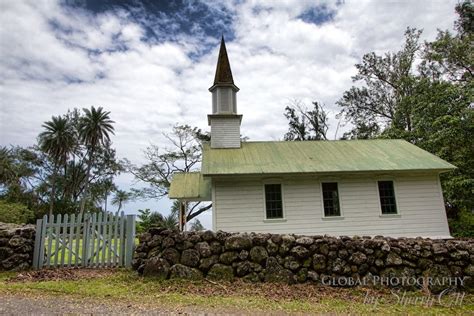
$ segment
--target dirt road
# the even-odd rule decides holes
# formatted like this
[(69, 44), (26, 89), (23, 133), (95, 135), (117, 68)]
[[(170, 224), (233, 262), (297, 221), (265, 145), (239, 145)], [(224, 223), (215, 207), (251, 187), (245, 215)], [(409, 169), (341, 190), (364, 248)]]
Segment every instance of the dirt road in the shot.
[(44, 297), (28, 295), (20, 295), (0, 294), (0, 315), (99, 315), (194, 315), (216, 315), (243, 314), (236, 310), (227, 309), (209, 310), (203, 310), (191, 307), (179, 308), (172, 309), (160, 306), (152, 305), (139, 305), (131, 303), (115, 302), (107, 301), (103, 302), (87, 299), (82, 299), (62, 296), (56, 297)]

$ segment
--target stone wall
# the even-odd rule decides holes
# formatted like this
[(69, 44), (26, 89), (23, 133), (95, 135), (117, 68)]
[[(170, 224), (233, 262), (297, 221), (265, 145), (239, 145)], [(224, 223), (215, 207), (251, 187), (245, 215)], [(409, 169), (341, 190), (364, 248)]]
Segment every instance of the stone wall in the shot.
[(32, 264), (34, 246), (35, 232), (35, 227), (32, 225), (22, 225), (0, 223), (0, 270), (22, 270), (30, 268)]
[[(426, 284), (433, 289), (437, 286), (445, 287), (447, 281), (457, 280), (457, 285), (472, 286), (474, 277), (474, 239), (458, 240), (434, 240), (418, 238), (358, 237), (299, 236), (295, 235), (260, 234), (232, 234), (219, 231), (189, 232), (181, 233), (160, 228), (151, 228), (148, 232), (139, 236), (140, 242), (134, 255), (133, 266), (140, 274), (162, 278), (185, 278), (198, 279), (203, 277), (228, 280), (239, 277), (252, 282), (265, 281), (275, 281), (291, 283), (312, 282), (340, 286), (364, 284), (359, 282), (371, 282), (391, 286), (420, 286), (419, 280), (437, 279), (438, 282), (430, 282)], [(411, 281), (395, 284), (402, 279)], [(355, 280), (360, 283), (350, 284), (351, 280)]]

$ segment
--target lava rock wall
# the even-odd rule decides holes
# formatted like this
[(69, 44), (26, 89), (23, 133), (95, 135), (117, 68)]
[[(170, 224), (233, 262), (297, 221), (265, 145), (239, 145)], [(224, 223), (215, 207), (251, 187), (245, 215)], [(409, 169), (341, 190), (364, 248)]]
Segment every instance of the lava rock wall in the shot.
[[(201, 232), (180, 232), (159, 228), (153, 228), (138, 237), (140, 242), (135, 252), (133, 266), (141, 275), (162, 278), (178, 278), (199, 279), (204, 277), (220, 280), (231, 280), (237, 277), (254, 282), (264, 281), (294, 283), (313, 282), (339, 286), (354, 285), (348, 283), (347, 279), (358, 280), (379, 280), (383, 286), (383, 280), (431, 278), (443, 281), (427, 285), (433, 288), (437, 286), (446, 287), (447, 280), (456, 279), (464, 286), (472, 286), (474, 274), (474, 239), (458, 240), (433, 240), (420, 238), (358, 237), (302, 236), (289, 234), (233, 233), (205, 231)], [(337, 282), (338, 278), (346, 279), (345, 283)], [(417, 286), (413, 282), (402, 285)]]
[(0, 223), (0, 270), (22, 270), (30, 268), (32, 264), (33, 254), (34, 249), (35, 229), (33, 225), (22, 225)]

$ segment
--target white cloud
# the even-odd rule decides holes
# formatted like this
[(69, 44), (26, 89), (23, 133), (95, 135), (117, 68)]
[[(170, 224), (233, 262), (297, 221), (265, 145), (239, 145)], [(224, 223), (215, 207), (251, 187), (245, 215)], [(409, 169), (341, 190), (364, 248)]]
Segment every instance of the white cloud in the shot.
[[(206, 36), (200, 30), (198, 36), (176, 33), (173, 41), (145, 42), (147, 18), (132, 19), (128, 11), (116, 10), (93, 14), (81, 9), (65, 8), (52, 1), (2, 1), (0, 13), (0, 83), (0, 144), (31, 145), (40, 131), (42, 122), (73, 107), (103, 106), (112, 112), (112, 118), (116, 121), (114, 142), (119, 155), (137, 162), (142, 161), (142, 150), (150, 143), (164, 145), (161, 133), (176, 123), (185, 123), (207, 129), (206, 115), (211, 111), (209, 88), (212, 83), (217, 57), (219, 39)], [(354, 64), (359, 61), (363, 54), (370, 51), (382, 52), (399, 49), (403, 41), (404, 30), (409, 26), (425, 29), (423, 39), (434, 39), (437, 29), (451, 29), (455, 18), (454, 9), (456, 1), (346, 1), (340, 5), (326, 1), (263, 1), (207, 3), (214, 14), (232, 14), (232, 24), (220, 23), (235, 33), (235, 39), (226, 42), (235, 81), (241, 89), (238, 95), (238, 110), (244, 115), (242, 133), (252, 140), (273, 140), (282, 138), (286, 130), (286, 122), (283, 113), (285, 105), (293, 98), (301, 99), (308, 103), (313, 100), (324, 102), (332, 114), (339, 112), (334, 103), (352, 83), (350, 78), (355, 72)], [(326, 5), (325, 10), (334, 10), (334, 19), (319, 25), (306, 22), (299, 16), (308, 10), (324, 9), (320, 5)], [(149, 26), (160, 38), (171, 38), (152, 20)], [(190, 55), (204, 51), (210, 44), (215, 46), (208, 53), (196, 58)], [(120, 179), (122, 185), (130, 184), (130, 176)], [(330, 135), (334, 133), (337, 123), (333, 117)], [(209, 226), (210, 222), (208, 215), (204, 220)], [(160, 207), (166, 207), (167, 202), (162, 202)], [(160, 17), (163, 24), (167, 17)], [(216, 37), (222, 30), (216, 29)], [(152, 209), (155, 202), (149, 202)], [(193, 28), (199, 30), (197, 23)]]

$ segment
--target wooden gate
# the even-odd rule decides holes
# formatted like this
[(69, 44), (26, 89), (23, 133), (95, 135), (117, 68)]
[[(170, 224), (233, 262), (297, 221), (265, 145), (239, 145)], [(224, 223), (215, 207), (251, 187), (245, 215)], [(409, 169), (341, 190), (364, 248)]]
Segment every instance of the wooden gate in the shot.
[(33, 268), (38, 269), (49, 267), (126, 267), (131, 266), (135, 243), (135, 215), (126, 215), (122, 214), (102, 213), (87, 214), (82, 218), (74, 214), (56, 215), (49, 218), (46, 214), (42, 219), (38, 219), (36, 225), (36, 234), (33, 261)]

